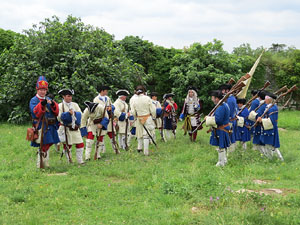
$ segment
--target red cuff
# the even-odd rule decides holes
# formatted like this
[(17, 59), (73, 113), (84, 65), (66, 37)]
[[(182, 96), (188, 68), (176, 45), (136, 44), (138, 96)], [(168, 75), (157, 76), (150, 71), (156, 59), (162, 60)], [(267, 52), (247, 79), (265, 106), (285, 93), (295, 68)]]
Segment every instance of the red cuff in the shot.
[(57, 103), (53, 100), (54, 104), (53, 107), (51, 104), (51, 108), (55, 116), (57, 117), (59, 113), (59, 108)]
[(41, 105), (41, 102), (39, 103), (34, 107), (33, 112), (37, 118), (39, 118), (44, 114), (46, 110), (44, 106)]
[(176, 103), (173, 103), (173, 104), (175, 111), (176, 111), (178, 107)]

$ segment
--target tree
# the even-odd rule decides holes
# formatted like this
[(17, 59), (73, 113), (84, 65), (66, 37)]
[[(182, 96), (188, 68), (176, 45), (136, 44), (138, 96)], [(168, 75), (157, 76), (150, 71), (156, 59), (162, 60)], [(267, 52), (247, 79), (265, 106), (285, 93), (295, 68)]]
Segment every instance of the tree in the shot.
[[(28, 104), (30, 100), (35, 94), (35, 86), (38, 76), (45, 75), (50, 84), (49, 89), (51, 93), (56, 94), (61, 88), (71, 88), (75, 90), (74, 100), (82, 107), (85, 100), (92, 100), (97, 93), (96, 88), (102, 84), (110, 85), (113, 90), (113, 96), (117, 88), (127, 88), (131, 90), (136, 79), (136, 73), (140, 73), (125, 56), (123, 50), (114, 41), (113, 36), (102, 30), (88, 25), (84, 25), (79, 18), (70, 16), (62, 24), (56, 16), (48, 19), (38, 25), (34, 25), (32, 29), (25, 31), (25, 35), (17, 37), (13, 46), (8, 50), (4, 51), (0, 58), (0, 71), (1, 75), (0, 82), (1, 87), (0, 100), (0, 110), (1, 118), (5, 118), (12, 122), (20, 123), (28, 120), (29, 115)], [(58, 95), (55, 99), (60, 101)]]

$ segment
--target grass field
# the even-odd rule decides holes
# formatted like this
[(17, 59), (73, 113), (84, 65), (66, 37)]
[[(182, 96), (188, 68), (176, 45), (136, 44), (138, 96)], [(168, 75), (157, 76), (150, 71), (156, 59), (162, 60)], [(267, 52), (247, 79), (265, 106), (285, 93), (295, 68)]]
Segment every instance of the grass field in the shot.
[[(151, 148), (151, 157), (146, 157), (135, 152), (135, 141), (130, 152), (123, 152), (119, 155), (114, 154), (106, 141), (108, 150), (101, 161), (92, 161), (81, 167), (76, 164), (68, 165), (66, 159), (60, 160), (60, 155), (52, 148), (50, 154), (50, 168), (42, 171), (35, 168), (36, 158), (35, 151), (25, 140), (26, 126), (14, 126), (7, 124), (0, 124), (0, 224), (184, 224), (300, 224), (300, 112), (291, 112), (285, 111), (280, 113), (279, 126), (285, 129), (280, 129), (281, 151), (285, 159), (284, 163), (276, 159), (270, 161), (260, 156), (259, 152), (248, 149), (245, 153), (241, 148), (229, 155), (227, 167), (221, 168), (214, 167), (217, 160), (217, 153), (213, 147), (209, 146), (209, 136), (204, 129), (198, 134), (197, 143), (191, 143), (188, 137), (183, 135), (182, 130), (178, 129), (176, 140), (167, 144), (158, 141), (159, 149)], [(266, 194), (252, 193), (236, 193), (242, 189), (266, 192)], [(280, 189), (282, 194), (271, 193), (273, 188)], [(261, 180), (263, 184), (258, 184), (254, 180)], [(73, 158), (76, 156), (73, 149)]]

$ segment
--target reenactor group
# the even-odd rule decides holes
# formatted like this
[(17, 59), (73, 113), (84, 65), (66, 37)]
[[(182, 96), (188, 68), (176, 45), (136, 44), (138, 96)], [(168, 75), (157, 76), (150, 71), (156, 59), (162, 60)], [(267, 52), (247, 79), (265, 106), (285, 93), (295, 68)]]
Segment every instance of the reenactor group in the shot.
[[(117, 155), (121, 150), (128, 150), (133, 138), (137, 140), (137, 151), (149, 156), (149, 144), (156, 144), (155, 130), (159, 129), (162, 140), (168, 141), (176, 137), (177, 119), (176, 112), (179, 106), (173, 101), (174, 94), (168, 93), (164, 95), (162, 105), (157, 99), (158, 93), (153, 92), (148, 96), (145, 89), (142, 85), (136, 87), (134, 94), (129, 100), (129, 105), (125, 102), (130, 94), (128, 90), (122, 89), (116, 92), (118, 98), (114, 103), (108, 96), (109, 86), (101, 86), (98, 90), (99, 94), (91, 101), (84, 102), (86, 108), (82, 111), (77, 103), (72, 101), (74, 90), (64, 89), (58, 93), (62, 98), (62, 102), (58, 104), (54, 101), (53, 96), (47, 95), (48, 83), (45, 77), (41, 75), (36, 84), (36, 94), (29, 103), (34, 129), (37, 134), (35, 139), (31, 141), (31, 146), (38, 147), (37, 168), (49, 167), (49, 149), (52, 145), (63, 144), (63, 151), (68, 161), (72, 162), (71, 148), (74, 144), (76, 148), (76, 159), (79, 165), (91, 160), (93, 152), (95, 160), (99, 160), (106, 151), (104, 139), (107, 134), (113, 149)], [(279, 150), (278, 119), (278, 108), (274, 101), (278, 97), (274, 94), (263, 90), (252, 91), (253, 98), (250, 106), (245, 99), (237, 99), (230, 84), (224, 84), (217, 90), (210, 92), (211, 99), (216, 106), (212, 112), (201, 121), (202, 102), (197, 95), (197, 88), (189, 86), (179, 119), (184, 121), (183, 125), (184, 135), (188, 134), (192, 142), (196, 142), (197, 131), (203, 128), (203, 122), (211, 128), (210, 144), (217, 147), (219, 159), (216, 166), (225, 166), (228, 154), (236, 149), (236, 142), (240, 142), (243, 149), (247, 149), (247, 142), (253, 141), (253, 149), (258, 150), (264, 155), (270, 158), (276, 155), (280, 160), (284, 160)], [(86, 138), (85, 146), (82, 138)]]

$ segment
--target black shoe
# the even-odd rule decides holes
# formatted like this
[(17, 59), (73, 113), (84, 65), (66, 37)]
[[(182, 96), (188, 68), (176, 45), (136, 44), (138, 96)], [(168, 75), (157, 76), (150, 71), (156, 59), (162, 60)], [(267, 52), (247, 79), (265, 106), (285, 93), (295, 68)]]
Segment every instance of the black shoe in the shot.
[(137, 150), (138, 153), (142, 153), (142, 150)]
[(101, 157), (100, 157), (98, 158), (97, 159), (97, 160), (101, 160)]

